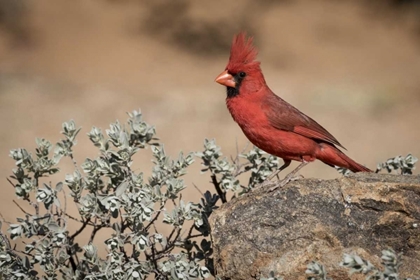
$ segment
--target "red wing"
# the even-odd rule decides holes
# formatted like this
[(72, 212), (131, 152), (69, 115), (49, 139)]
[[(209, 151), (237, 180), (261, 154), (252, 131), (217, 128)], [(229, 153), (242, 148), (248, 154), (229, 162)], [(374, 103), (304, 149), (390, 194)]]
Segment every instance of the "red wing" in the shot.
[(340, 146), (345, 149), (338, 141), (338, 140), (325, 129), (315, 121), (276, 95), (271, 93), (264, 102), (263, 109), (271, 125), (277, 129), (294, 132), (301, 135), (315, 140), (319, 140)]

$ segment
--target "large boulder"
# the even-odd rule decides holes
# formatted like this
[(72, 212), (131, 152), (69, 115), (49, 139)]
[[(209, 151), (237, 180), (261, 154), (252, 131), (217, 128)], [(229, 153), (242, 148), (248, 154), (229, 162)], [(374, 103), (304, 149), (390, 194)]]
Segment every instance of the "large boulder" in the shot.
[(267, 192), (267, 189), (259, 189), (228, 202), (212, 214), (210, 221), (214, 250), (214, 262), (217, 275), (222, 279), (255, 279), (272, 271), (286, 279), (306, 279), (305, 272), (308, 263), (315, 261), (325, 266), (329, 276), (335, 280), (350, 279), (348, 271), (339, 265), (344, 253), (357, 254), (376, 266), (381, 268), (381, 249), (393, 248), (397, 253), (403, 252), (400, 277), (420, 276), (420, 176), (408, 176), (361, 173), (333, 180), (302, 179), (291, 182), (284, 187), (273, 192)]

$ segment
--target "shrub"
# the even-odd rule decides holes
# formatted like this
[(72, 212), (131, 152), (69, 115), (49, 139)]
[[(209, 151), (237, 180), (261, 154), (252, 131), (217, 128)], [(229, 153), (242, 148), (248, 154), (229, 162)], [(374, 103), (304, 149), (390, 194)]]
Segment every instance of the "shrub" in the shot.
[[(157, 279), (203, 279), (213, 274), (212, 252), (207, 219), (216, 207), (219, 197), (226, 203), (226, 191), (231, 190), (238, 193), (248, 190), (264, 180), (277, 166), (277, 159), (255, 148), (242, 156), (248, 161), (240, 165), (238, 156), (233, 163), (222, 157), (220, 150), (212, 140), (206, 140), (204, 151), (197, 154), (203, 161), (204, 171), (208, 171), (218, 194), (205, 192), (198, 203), (182, 201), (182, 191), (186, 186), (182, 178), (196, 158), (193, 152), (185, 155), (181, 152), (176, 160), (166, 156), (163, 146), (155, 137), (155, 128), (143, 121), (141, 113), (134, 110), (125, 124), (115, 122), (103, 133), (101, 129), (93, 127), (87, 135), (99, 152), (97, 159), (87, 158), (80, 166), (73, 156), (73, 149), (76, 144), (76, 137), (80, 130), (72, 120), (62, 124), (64, 139), (53, 145), (47, 139), (36, 139), (35, 155), (22, 148), (11, 151), (10, 156), (15, 160), (17, 168), (13, 170), (10, 182), (14, 187), (16, 196), (33, 208), (31, 214), (20, 207), (24, 215), (14, 223), (7, 222), (9, 237), (15, 241), (29, 240), (21, 251), (12, 246), (7, 236), (2, 232), (0, 243), (0, 270), (3, 277), (9, 279), (38, 278), (51, 279), (144, 279), (151, 274)], [(154, 166), (150, 177), (145, 179), (142, 172), (136, 172), (131, 168), (133, 155), (148, 147), (152, 149)], [(49, 176), (60, 172), (59, 166), (63, 158), (70, 158), (74, 164), (74, 171), (54, 184), (48, 180)], [(95, 242), (96, 233), (105, 228), (112, 228), (113, 234), (104, 242), (109, 254), (98, 256), (98, 246), (104, 246)], [(67, 212), (68, 193), (78, 209), (78, 216), (73, 216)], [(241, 185), (236, 177), (245, 172), (252, 173), (247, 187)], [(77, 244), (76, 237), (83, 233), (89, 233), (90, 238), (87, 244)], [(160, 232), (157, 225), (164, 223), (171, 227), (168, 235)], [(71, 219), (79, 224), (79, 229), (69, 233), (68, 224)]]

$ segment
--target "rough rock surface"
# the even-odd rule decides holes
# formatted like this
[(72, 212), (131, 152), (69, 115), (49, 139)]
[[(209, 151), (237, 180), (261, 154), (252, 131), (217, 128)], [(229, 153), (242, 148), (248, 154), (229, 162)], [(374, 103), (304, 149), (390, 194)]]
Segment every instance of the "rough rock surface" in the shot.
[[(272, 271), (286, 279), (306, 279), (305, 272), (307, 264), (313, 260), (322, 264), (327, 268), (328, 276), (336, 280), (350, 278), (347, 270), (339, 266), (343, 253), (356, 253), (376, 266), (381, 268), (381, 250), (390, 248), (403, 253), (400, 277), (420, 277), (420, 176), (407, 176), (376, 174), (356, 174), (333, 180), (302, 179), (292, 182), (282, 188), (270, 193), (263, 189), (258, 189), (253, 192), (232, 200), (213, 213), (210, 220), (214, 249), (214, 262), (217, 275), (222, 279), (255, 279)], [(353, 275), (351, 279), (365, 279)]]

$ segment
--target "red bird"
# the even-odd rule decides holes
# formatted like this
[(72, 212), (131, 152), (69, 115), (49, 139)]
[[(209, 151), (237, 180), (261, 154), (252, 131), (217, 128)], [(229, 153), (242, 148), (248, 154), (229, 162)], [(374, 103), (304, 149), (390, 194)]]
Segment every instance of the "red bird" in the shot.
[(214, 80), (227, 87), (227, 93), (226, 104), (233, 118), (239, 125), (248, 139), (256, 146), (268, 153), (284, 159), (284, 165), (280, 167), (280, 171), (289, 166), (292, 160), (303, 162), (278, 185), (270, 189), (270, 192), (280, 186), (284, 186), (304, 165), (317, 159), (328, 165), (346, 168), (354, 172), (372, 172), (371, 170), (356, 162), (344, 154), (336, 146), (344, 148), (329, 132), (314, 120), (297, 109), (272, 92), (267, 85), (260, 67), (260, 62), (256, 61), (257, 51), (253, 45), (253, 38), (247, 38), (243, 32), (234, 37), (231, 48), (229, 61), (225, 70)]

